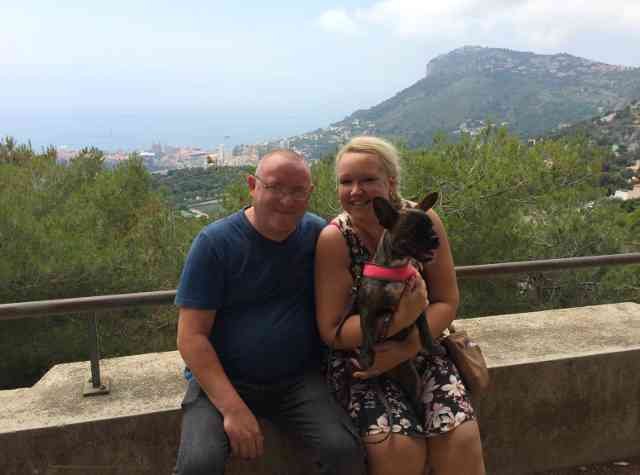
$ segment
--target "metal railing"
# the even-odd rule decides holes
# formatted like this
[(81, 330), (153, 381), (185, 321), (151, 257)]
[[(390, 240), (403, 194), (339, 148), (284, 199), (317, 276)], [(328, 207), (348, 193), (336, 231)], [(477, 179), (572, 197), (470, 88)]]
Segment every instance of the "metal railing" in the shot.
[[(117, 309), (126, 309), (136, 307), (169, 305), (173, 304), (176, 290), (161, 291), (97, 296), (78, 298), (0, 304), (0, 321), (47, 317), (55, 315), (77, 313), (88, 316), (91, 374), (90, 385), (85, 385), (84, 395), (104, 394), (109, 392), (108, 383), (100, 375), (97, 313)], [(456, 266), (456, 272), (458, 279), (470, 279), (531, 272), (549, 272), (580, 268), (620, 265), (640, 264), (640, 253), (621, 254), (552, 259), (467, 266)]]

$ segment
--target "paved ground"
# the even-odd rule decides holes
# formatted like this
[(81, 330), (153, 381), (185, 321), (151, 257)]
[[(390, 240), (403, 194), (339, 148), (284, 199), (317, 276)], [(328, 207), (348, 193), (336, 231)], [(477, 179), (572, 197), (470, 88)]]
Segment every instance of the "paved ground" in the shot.
[(597, 465), (576, 467), (562, 470), (556, 470), (544, 472), (541, 472), (537, 475), (581, 475), (585, 474), (590, 475), (640, 475), (640, 457), (636, 458), (628, 459), (617, 462)]

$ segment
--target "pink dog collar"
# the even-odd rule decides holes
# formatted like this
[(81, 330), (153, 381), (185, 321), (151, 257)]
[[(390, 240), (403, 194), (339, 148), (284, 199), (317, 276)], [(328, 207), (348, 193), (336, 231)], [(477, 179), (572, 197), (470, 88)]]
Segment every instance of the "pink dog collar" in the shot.
[(386, 267), (368, 262), (364, 264), (363, 272), (363, 276), (379, 280), (394, 281), (405, 281), (415, 275), (415, 270), (408, 262), (406, 265), (398, 267)]

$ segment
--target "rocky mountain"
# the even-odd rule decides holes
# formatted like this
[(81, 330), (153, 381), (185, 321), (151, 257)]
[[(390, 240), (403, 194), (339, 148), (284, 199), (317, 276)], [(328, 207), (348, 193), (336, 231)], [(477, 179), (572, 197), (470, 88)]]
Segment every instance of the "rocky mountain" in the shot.
[(403, 140), (411, 146), (428, 145), (439, 130), (453, 137), (464, 132), (474, 134), (488, 121), (504, 125), (524, 138), (536, 136), (571, 125), (610, 110), (618, 110), (640, 96), (640, 69), (606, 64), (592, 61), (567, 54), (541, 55), (535, 53), (473, 46), (465, 46), (435, 58), (427, 64), (425, 77), (389, 99), (369, 109), (356, 111), (343, 120), (328, 127), (288, 139), (289, 145), (298, 149), (311, 158), (316, 158), (324, 153), (334, 151), (337, 145), (357, 134), (375, 134)]

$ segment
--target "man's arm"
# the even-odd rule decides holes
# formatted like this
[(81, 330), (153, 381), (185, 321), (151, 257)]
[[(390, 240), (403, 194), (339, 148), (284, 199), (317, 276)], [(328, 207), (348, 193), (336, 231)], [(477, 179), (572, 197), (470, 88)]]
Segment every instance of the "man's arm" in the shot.
[(238, 394), (225, 373), (216, 351), (209, 340), (209, 336), (215, 320), (216, 315), (215, 311), (181, 307), (179, 314), (177, 341), (177, 347), (183, 359), (214, 406), (219, 410), (223, 417), (224, 429), (229, 439), (233, 456), (250, 459), (263, 455), (263, 435), (255, 417)]

